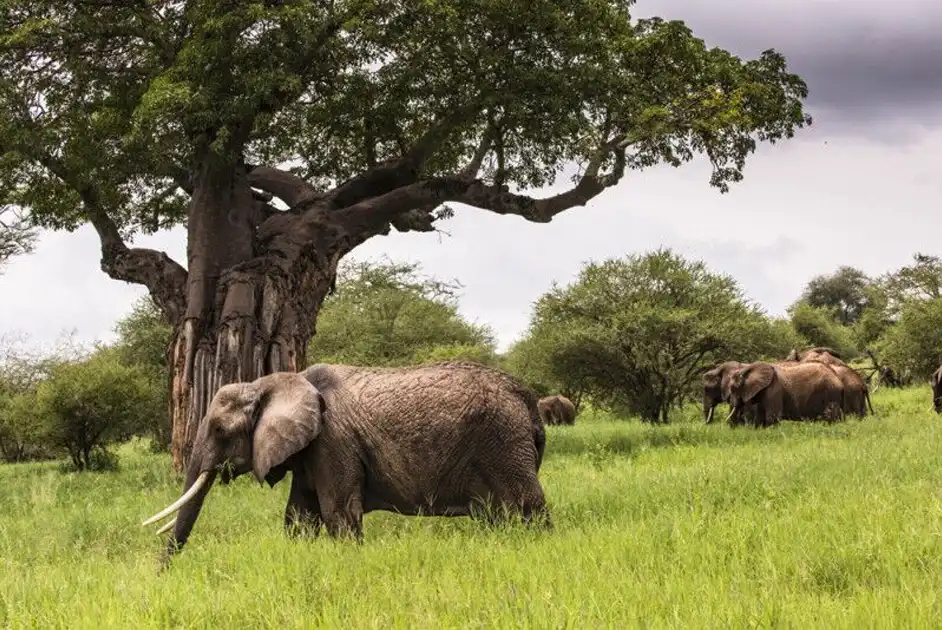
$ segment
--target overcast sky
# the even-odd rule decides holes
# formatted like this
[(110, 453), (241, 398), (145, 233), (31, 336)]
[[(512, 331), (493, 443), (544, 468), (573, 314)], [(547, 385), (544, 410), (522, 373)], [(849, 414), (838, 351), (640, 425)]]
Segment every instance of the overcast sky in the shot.
[[(452, 237), (423, 234), (395, 234), (369, 242), (354, 253), (359, 258), (388, 257), (420, 261), (425, 272), (464, 283), (461, 311), (472, 320), (492, 325), (503, 348), (526, 328), (532, 303), (555, 281), (565, 284), (575, 277), (582, 261), (616, 257), (666, 246), (737, 278), (747, 295), (773, 314), (782, 314), (812, 276), (849, 264), (875, 275), (907, 263), (915, 251), (940, 254), (942, 229), (942, 2), (936, 0), (713, 0), (639, 0), (634, 15), (682, 19), (706, 42), (752, 58), (765, 48), (778, 48), (809, 84), (808, 109), (816, 123), (790, 141), (760, 148), (746, 166), (745, 179), (724, 196), (708, 185), (709, 167), (701, 163), (636, 172), (583, 208), (568, 211), (546, 226), (463, 207), (443, 227)], [(112, 280), (99, 270), (99, 244), (92, 228), (45, 235), (34, 254), (12, 261), (0, 277), (0, 333), (26, 334), (35, 343), (49, 343), (68, 330), (84, 341), (113, 339), (113, 325), (144, 289)], [(139, 238), (136, 244), (163, 249), (182, 264), (186, 261), (183, 230)]]

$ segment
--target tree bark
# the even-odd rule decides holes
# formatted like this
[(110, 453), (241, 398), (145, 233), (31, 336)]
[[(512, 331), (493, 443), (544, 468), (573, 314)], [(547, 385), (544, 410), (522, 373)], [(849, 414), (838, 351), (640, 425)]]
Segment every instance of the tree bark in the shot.
[(245, 168), (215, 169), (210, 164), (201, 170), (195, 183), (189, 218), (187, 312), (176, 328), (171, 347), (171, 453), (175, 470), (184, 471), (201, 418), (206, 412), (216, 391), (225, 384), (252, 380), (277, 371), (296, 371), (306, 366), (306, 348), (313, 334), (315, 318), (335, 279), (338, 260), (346, 251), (340, 233), (329, 223), (306, 221), (299, 215), (284, 214), (258, 226), (257, 200), (252, 194)]

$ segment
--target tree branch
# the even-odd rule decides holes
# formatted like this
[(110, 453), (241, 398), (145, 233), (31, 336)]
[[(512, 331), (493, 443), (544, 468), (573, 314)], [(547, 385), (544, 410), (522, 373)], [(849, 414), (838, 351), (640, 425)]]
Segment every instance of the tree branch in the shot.
[(170, 323), (176, 324), (185, 313), (187, 271), (164, 252), (145, 248), (129, 248), (122, 239), (114, 222), (100, 206), (92, 189), (86, 188), (79, 191), (86, 214), (99, 236), (102, 256), (100, 263), (101, 269), (113, 279), (143, 285), (148, 288), (154, 300)]
[(458, 108), (444, 116), (436, 123), (432, 125), (407, 153), (398, 158), (385, 161), (368, 171), (352, 178), (341, 184), (327, 194), (326, 199), (333, 208), (345, 208), (372, 197), (376, 197), (417, 182), (421, 174), (421, 170), (438, 149), (456, 129), (475, 117), (481, 110), (476, 103)]
[(102, 257), (100, 263), (101, 269), (113, 279), (144, 285), (148, 290), (170, 323), (175, 324), (185, 312), (187, 271), (163, 252), (145, 248), (129, 248), (124, 241), (115, 223), (100, 204), (99, 197), (94, 187), (75, 175), (63, 162), (48, 154), (39, 153), (35, 149), (23, 152), (73, 189), (80, 197), (87, 217), (99, 235)]
[[(502, 186), (487, 184), (481, 180), (463, 176), (474, 170), (478, 156), (486, 152), (481, 146), (466, 168), (457, 176), (432, 178), (410, 184), (331, 213), (331, 218), (342, 224), (347, 232), (374, 234), (388, 232), (387, 224), (406, 221), (405, 215), (413, 222), (423, 215), (424, 228), (418, 231), (430, 231), (433, 218), (430, 211), (448, 201), (462, 203), (501, 214), (513, 214), (533, 222), (546, 223), (559, 213), (574, 207), (583, 206), (606, 189), (617, 184), (623, 176), (625, 168), (624, 149), (618, 148), (613, 141), (608, 143), (593, 156), (579, 182), (570, 190), (547, 198), (539, 199), (509, 192)], [(615, 166), (611, 174), (598, 175), (601, 167), (610, 151), (615, 153)], [(310, 214), (320, 220), (323, 215), (318, 211)]]
[(290, 172), (267, 166), (253, 166), (247, 165), (249, 185), (262, 190), (280, 199), (291, 208), (303, 207), (317, 201), (323, 200), (324, 195), (308, 182)]

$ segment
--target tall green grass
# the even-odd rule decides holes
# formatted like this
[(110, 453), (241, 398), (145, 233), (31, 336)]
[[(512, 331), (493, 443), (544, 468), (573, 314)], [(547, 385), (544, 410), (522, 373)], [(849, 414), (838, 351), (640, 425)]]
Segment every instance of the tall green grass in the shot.
[(574, 427), (550, 427), (542, 478), (557, 527), (551, 534), (518, 526), (489, 530), (467, 519), (401, 517), (383, 512), (366, 515), (364, 546), (327, 539), (292, 541), (284, 537), (281, 524), (288, 483), (269, 490), (245, 478), (213, 489), (188, 545), (165, 574), (155, 571), (162, 540), (139, 523), (178, 495), (182, 486), (165, 457), (150, 455), (142, 443), (123, 446), (118, 472), (65, 474), (54, 464), (0, 466), (0, 626), (14, 628), (237, 628), (498, 628), (935, 627), (942, 613), (942, 419), (929, 411), (929, 388), (879, 392), (873, 398), (878, 417), (833, 424), (788, 422), (764, 431), (703, 425), (693, 407), (668, 427), (649, 427), (588, 414)]

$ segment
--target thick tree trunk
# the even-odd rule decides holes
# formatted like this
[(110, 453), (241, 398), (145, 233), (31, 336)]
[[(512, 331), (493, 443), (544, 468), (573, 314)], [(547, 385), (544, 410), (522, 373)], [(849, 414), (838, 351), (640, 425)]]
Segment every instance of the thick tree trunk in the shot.
[[(227, 383), (250, 381), (271, 372), (303, 370), (306, 360), (306, 347), (313, 334), (315, 318), (335, 278), (337, 264), (341, 255), (338, 240), (329, 225), (308, 227), (302, 235), (297, 217), (288, 217), (269, 234), (257, 234), (257, 202), (253, 197), (242, 168), (213, 168), (211, 164), (199, 171), (189, 214), (188, 254), (189, 260), (186, 313), (176, 330), (171, 348), (171, 451), (175, 470), (184, 471), (198, 426), (216, 391)], [(321, 234), (321, 238), (310, 239), (311, 230)]]

